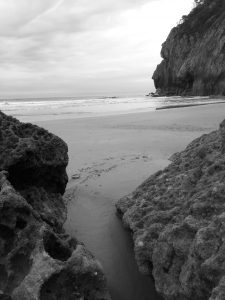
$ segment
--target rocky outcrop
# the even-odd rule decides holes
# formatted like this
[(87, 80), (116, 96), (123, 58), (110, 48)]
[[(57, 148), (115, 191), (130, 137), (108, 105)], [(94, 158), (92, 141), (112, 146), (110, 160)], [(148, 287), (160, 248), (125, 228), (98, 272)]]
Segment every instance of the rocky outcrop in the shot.
[(162, 46), (161, 54), (163, 61), (158, 65), (156, 70), (153, 75), (153, 79), (157, 90), (160, 95), (225, 95), (225, 8), (225, 4), (224, 0), (202, 0), (192, 11), (188, 16), (183, 16), (180, 24), (171, 31), (167, 39)]
[(66, 167), (68, 163), (67, 146), (61, 139), (43, 129), (31, 124), (20, 123), (19, 121), (11, 117), (7, 117), (0, 111), (0, 170), (7, 170), (9, 174), (9, 180), (13, 187), (22, 194), (35, 210), (37, 210), (45, 221), (52, 225), (61, 227), (64, 222), (66, 217), (64, 204), (62, 198), (67, 182)]
[(130, 195), (119, 200), (117, 204), (118, 213), (122, 216), (125, 226), (131, 230), (133, 235), (136, 259), (141, 272), (149, 275), (153, 275), (157, 291), (162, 294), (165, 299), (172, 300), (220, 300), (225, 299), (225, 121), (222, 121), (219, 130), (203, 136), (193, 141), (183, 152), (175, 154), (171, 157), (172, 163), (165, 169), (156, 173), (149, 178)]
[(67, 146), (61, 139), (41, 128), (30, 124), (24, 124), (11, 117), (7, 116), (0, 112), (0, 245), (0, 299), (15, 300), (73, 300), (79, 299), (98, 300), (109, 299), (104, 275), (99, 264), (81, 243), (65, 234), (62, 227), (66, 217), (66, 208), (62, 198), (67, 182), (66, 168), (68, 161)]

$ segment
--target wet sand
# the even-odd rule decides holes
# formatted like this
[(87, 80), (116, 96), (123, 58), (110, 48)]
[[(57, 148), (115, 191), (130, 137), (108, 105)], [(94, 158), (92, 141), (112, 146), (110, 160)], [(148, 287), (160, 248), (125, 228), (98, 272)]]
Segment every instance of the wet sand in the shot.
[(168, 158), (175, 152), (182, 150), (194, 138), (218, 128), (219, 123), (225, 118), (225, 104), (212, 105), (164, 110), (153, 112), (134, 113), (125, 115), (59, 120), (35, 122), (39, 125), (58, 135), (66, 141), (69, 147), (69, 159), (68, 173), (70, 179), (65, 197), (68, 202), (68, 217), (65, 227), (67, 231), (84, 242), (102, 264), (106, 274), (113, 300), (157, 300), (161, 298), (155, 292), (153, 281), (149, 278), (142, 276), (138, 271), (134, 258), (131, 239), (129, 233), (123, 229), (121, 222), (115, 214), (115, 203), (117, 199), (131, 192), (151, 174), (169, 164)]

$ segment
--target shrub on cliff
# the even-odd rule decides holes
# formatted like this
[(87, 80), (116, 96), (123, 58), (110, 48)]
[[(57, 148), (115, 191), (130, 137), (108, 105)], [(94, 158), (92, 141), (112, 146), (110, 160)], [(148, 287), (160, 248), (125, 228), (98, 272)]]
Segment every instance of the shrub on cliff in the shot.
[(207, 0), (195, 0), (196, 5), (190, 13), (189, 15), (186, 15), (182, 17), (179, 27), (179, 32), (178, 30), (179, 35), (188, 34), (204, 34), (209, 27), (216, 21), (221, 13), (221, 9), (222, 10), (224, 11), (225, 7), (225, 2), (222, 0), (213, 0), (215, 1)]

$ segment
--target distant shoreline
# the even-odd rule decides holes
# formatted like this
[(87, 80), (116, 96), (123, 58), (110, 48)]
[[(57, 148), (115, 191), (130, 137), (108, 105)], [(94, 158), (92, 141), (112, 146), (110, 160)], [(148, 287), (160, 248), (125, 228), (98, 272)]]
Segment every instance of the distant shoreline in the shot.
[(156, 110), (172, 109), (177, 108), (183, 108), (187, 107), (200, 106), (210, 105), (217, 104), (222, 104), (224, 103), (225, 105), (225, 101), (218, 101), (218, 102), (202, 103), (191, 104), (187, 104), (181, 105), (183, 104), (173, 105), (169, 105), (161, 107), (156, 108)]
[(182, 108), (196, 106), (214, 104), (225, 104), (225, 99), (209, 99), (208, 97), (186, 98), (154, 98), (138, 97), (136, 98), (121, 98), (113, 99), (115, 98), (99, 99), (83, 99), (77, 100), (71, 99), (67, 100), (63, 99), (41, 101), (9, 102), (0, 103), (0, 110), (5, 113), (20, 119), (20, 121), (29, 122), (59, 119), (77, 119), (84, 118), (103, 117), (113, 115), (120, 115), (150, 111), (156, 112), (165, 109)]

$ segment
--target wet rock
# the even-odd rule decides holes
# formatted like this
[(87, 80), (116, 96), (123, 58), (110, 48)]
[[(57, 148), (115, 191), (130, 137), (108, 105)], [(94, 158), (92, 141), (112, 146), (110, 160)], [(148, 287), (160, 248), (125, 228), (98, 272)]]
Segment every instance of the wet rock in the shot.
[(157, 172), (149, 178), (130, 195), (119, 200), (117, 204), (117, 210), (122, 217), (125, 225), (131, 230), (133, 235), (136, 259), (141, 272), (153, 276), (157, 291), (162, 294), (165, 299), (193, 300), (224, 299), (225, 291), (225, 199), (225, 166), (224, 143), (224, 120), (219, 130), (202, 136), (194, 141), (181, 153), (177, 153), (171, 157), (172, 163), (162, 171)]
[(225, 95), (225, 35), (224, 31), (225, 21), (225, 4), (223, 0), (205, 0), (195, 8), (192, 11), (188, 16), (184, 16), (178, 26), (172, 29), (166, 41), (163, 43), (161, 53), (163, 60), (157, 67), (153, 75), (154, 83), (159, 95)]
[(7, 116), (0, 112), (0, 124), (1, 132), (0, 149), (1, 153), (0, 166), (0, 299), (7, 300), (43, 300), (60, 299), (64, 300), (81, 299), (109, 299), (104, 275), (100, 265), (80, 242), (64, 233), (62, 226), (66, 218), (66, 208), (62, 198), (67, 182), (66, 168), (68, 160), (66, 144), (59, 138), (34, 125), (21, 123), (15, 119)]

